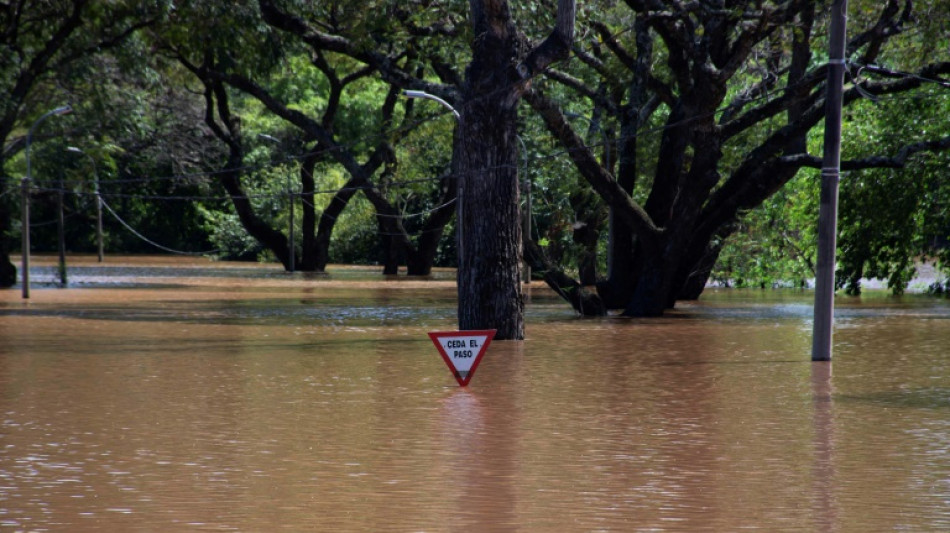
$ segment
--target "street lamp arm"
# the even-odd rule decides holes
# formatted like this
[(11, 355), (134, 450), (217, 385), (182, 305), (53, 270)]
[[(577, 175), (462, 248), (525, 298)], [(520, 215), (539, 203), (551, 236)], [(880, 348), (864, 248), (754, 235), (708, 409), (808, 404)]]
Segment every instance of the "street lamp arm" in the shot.
[(43, 121), (50, 116), (55, 115), (61, 115), (68, 114), (72, 112), (72, 108), (69, 104), (64, 106), (58, 107), (47, 112), (37, 119), (32, 125), (28, 133), (27, 140), (27, 147), (32, 139), (33, 132), (36, 127)]
[(445, 100), (435, 95), (419, 90), (405, 90), (404, 95), (409, 98), (421, 98), (433, 100), (452, 112), (456, 120), (460, 120), (460, 115), (456, 109)]
[(51, 110), (45, 113), (32, 124), (27, 135), (25, 149), (25, 155), (27, 167), (27, 174), (26, 176), (28, 180), (31, 178), (30, 173), (30, 147), (34, 131), (39, 124), (52, 115), (64, 115), (72, 112), (72, 109), (70, 105), (65, 105)]
[(25, 148), (26, 170), (26, 177), (21, 181), (23, 198), (22, 205), (22, 243), (21, 247), (22, 265), (22, 298), (27, 300), (30, 296), (29, 267), (30, 245), (29, 220), (29, 191), (31, 179), (30, 147), (34, 130), (41, 122), (50, 116), (67, 114), (72, 112), (72, 108), (69, 104), (47, 111), (33, 123), (28, 131)]

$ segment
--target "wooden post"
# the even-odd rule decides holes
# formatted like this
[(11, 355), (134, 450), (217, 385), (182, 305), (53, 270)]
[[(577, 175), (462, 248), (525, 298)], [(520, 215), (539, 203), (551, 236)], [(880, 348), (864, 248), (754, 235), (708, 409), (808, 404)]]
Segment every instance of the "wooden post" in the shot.
[(847, 8), (847, 0), (835, 0), (832, 5), (831, 32), (830, 32), (823, 162), (822, 166), (818, 236), (818, 253), (815, 296), (812, 357), (812, 361), (830, 361), (832, 353), (832, 335), (834, 316), (835, 266), (839, 178), (840, 170), (840, 149), (842, 102), (845, 59)]

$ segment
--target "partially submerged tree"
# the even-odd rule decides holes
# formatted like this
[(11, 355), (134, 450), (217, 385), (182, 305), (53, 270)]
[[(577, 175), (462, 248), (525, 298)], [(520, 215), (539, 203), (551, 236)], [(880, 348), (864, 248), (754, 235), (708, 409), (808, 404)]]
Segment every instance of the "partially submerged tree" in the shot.
[[(808, 135), (824, 119), (825, 64), (817, 60), (823, 14), (814, 1), (802, 0), (783, 2), (691, 2), (626, 0), (630, 13), (614, 22), (595, 21), (589, 26), (612, 57), (607, 61), (577, 51), (595, 81), (609, 88), (602, 92), (581, 77), (557, 73), (550, 75), (590, 101), (590, 106), (611, 114), (620, 132), (616, 141), (618, 168), (603, 165), (571, 126), (557, 102), (537, 90), (527, 99), (568, 152), (579, 171), (615, 213), (614, 262), (610, 277), (599, 284), (595, 296), (575, 282), (559, 289), (575, 303), (586, 302), (585, 312), (603, 313), (606, 309), (622, 309), (627, 316), (659, 316), (679, 299), (693, 299), (700, 295), (721, 249), (742, 213), (761, 204), (804, 168), (820, 168), (820, 158), (807, 152)], [(866, 21), (858, 16), (848, 48), (849, 59), (857, 66), (878, 62), (888, 45), (909, 28), (913, 20), (913, 3), (893, 0), (872, 7), (877, 18)], [(851, 84), (843, 98), (846, 106), (867, 95), (884, 95), (913, 91), (926, 80), (950, 73), (950, 62), (930, 60), (911, 75)], [(844, 161), (842, 168), (902, 167), (914, 153), (950, 148), (950, 137), (911, 142), (892, 154)], [(654, 113), (654, 101), (660, 101), (663, 124), (651, 175), (643, 177), (636, 144), (645, 114)]]
[[(222, 12), (220, 7), (195, 4), (180, 23), (195, 25), (222, 24), (228, 29), (217, 39), (205, 40), (171, 26), (163, 39), (163, 45), (205, 85), (209, 113), (206, 122), (229, 147), (231, 155), (225, 169), (218, 175), (226, 184), (242, 224), (289, 269), (323, 271), (329, 260), (330, 239), (337, 220), (356, 193), (363, 193), (376, 210), (382, 240), (391, 245), (384, 272), (395, 273), (397, 257), (406, 257), (409, 275), (427, 275), (431, 270), (443, 228), (449, 221), (456, 192), (453, 174), (437, 180), (434, 206), (422, 226), (420, 237), (413, 242), (403, 223), (401, 211), (383, 190), (395, 184), (377, 182), (377, 174), (395, 164), (394, 145), (418, 124), (408, 104), (400, 120), (397, 103), (402, 100), (397, 87), (383, 85), (374, 77), (378, 65), (350, 58), (356, 51), (365, 49), (365, 42), (347, 44), (350, 55), (306, 37), (294, 40), (310, 31), (304, 19), (282, 12), (268, 2), (261, 2), (260, 11), (251, 2), (235, 5)], [(302, 210), (302, 253), (290, 254), (287, 236), (256, 213), (239, 179), (245, 144), (231, 94), (235, 89), (240, 98), (257, 100), (267, 113), (280, 118), (297, 139), (302, 152), (284, 152), (286, 157), (299, 157)], [(314, 195), (318, 185), (314, 173), (317, 163), (334, 162), (350, 176), (321, 213), (317, 213)], [(355, 24), (377, 13), (368, 12), (336, 22), (336, 6), (326, 7), (332, 12), (325, 23), (318, 17), (325, 6), (315, 6), (312, 14), (319, 19), (315, 26), (340, 31), (340, 25)], [(295, 100), (295, 93), (309, 94), (317, 88), (302, 87), (309, 81), (321, 88), (315, 103)], [(394, 58), (393, 69), (415, 69), (413, 54)], [(234, 47), (252, 45), (263, 38), (269, 45), (235, 56)], [(227, 22), (239, 21), (238, 27), (267, 35), (245, 35)], [(261, 24), (261, 14), (273, 27)], [(351, 127), (349, 123), (358, 123), (363, 127)]]
[[(516, 137), (518, 103), (532, 80), (551, 64), (568, 56), (573, 39), (575, 9), (574, 0), (559, 0), (554, 27), (546, 39), (534, 46), (516, 24), (506, 1), (473, 0), (468, 3), (471, 34), (471, 57), (464, 77), (441, 53), (444, 49), (430, 43), (460, 33), (453, 18), (434, 8), (435, 17), (413, 13), (399, 5), (383, 6), (401, 31), (360, 34), (284, 10), (272, 0), (259, 0), (265, 21), (299, 38), (314, 49), (343, 54), (365, 63), (395, 87), (427, 91), (447, 100), (460, 113), (456, 172), (460, 181), (461, 230), (459, 276), (459, 328), (464, 329), (498, 329), (495, 339), (520, 339), (524, 337), (523, 302), (520, 283), (522, 234), (519, 215), (518, 152)], [(416, 53), (414, 46), (404, 46), (408, 37), (427, 37), (430, 44)]]

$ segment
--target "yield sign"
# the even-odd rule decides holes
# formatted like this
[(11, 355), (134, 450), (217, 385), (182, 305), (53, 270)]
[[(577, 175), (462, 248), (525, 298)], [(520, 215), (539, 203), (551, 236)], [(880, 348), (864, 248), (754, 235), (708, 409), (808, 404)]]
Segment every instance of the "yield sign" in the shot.
[(453, 373), (460, 386), (466, 386), (472, 377), (495, 334), (497, 330), (467, 330), (463, 331), (435, 332), (427, 333), (439, 351), (443, 359)]

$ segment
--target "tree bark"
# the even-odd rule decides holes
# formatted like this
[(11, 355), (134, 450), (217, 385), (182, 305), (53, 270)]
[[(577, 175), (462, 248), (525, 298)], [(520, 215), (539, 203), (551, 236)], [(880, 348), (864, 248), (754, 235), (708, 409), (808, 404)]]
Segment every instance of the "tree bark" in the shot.
[(352, 177), (338, 190), (320, 216), (317, 232), (312, 253), (314, 257), (316, 271), (324, 272), (329, 262), (329, 248), (333, 231), (336, 221), (357, 191), (356, 186), (358, 180)]
[(526, 239), (524, 244), (525, 258), (535, 274), (540, 275), (548, 286), (565, 300), (570, 303), (574, 310), (583, 316), (606, 316), (607, 309), (598, 293), (583, 286), (576, 280), (565, 273), (550, 261), (540, 246), (532, 240)]
[[(10, 260), (9, 252), (5, 243), (0, 243), (0, 288), (7, 288), (13, 286), (16, 282), (17, 274), (17, 270)], [(9, 217), (6, 212), (0, 213), (0, 236), (5, 232), (5, 226), (8, 221)]]
[(524, 338), (523, 301), (520, 282), (521, 248), (521, 232), (515, 132), (516, 114), (514, 105), (502, 106), (498, 104), (505, 98), (471, 98), (462, 119), (461, 130), (461, 218), (460, 266), (458, 276), (458, 306), (459, 328), (463, 330), (496, 329), (497, 340)]
[(559, 0), (556, 28), (540, 45), (529, 51), (526, 40), (515, 27), (507, 2), (496, 0), (470, 0), (471, 20), (476, 38), (472, 45), (473, 58), (468, 67), (462, 91), (459, 165), (460, 189), (459, 202), (461, 235), (458, 280), (458, 313), (460, 329), (497, 329), (495, 339), (524, 339), (524, 304), (521, 286), (522, 241), (519, 202), (517, 125), (517, 104), (532, 78), (553, 62), (567, 57), (573, 38), (575, 7), (573, 0)]

